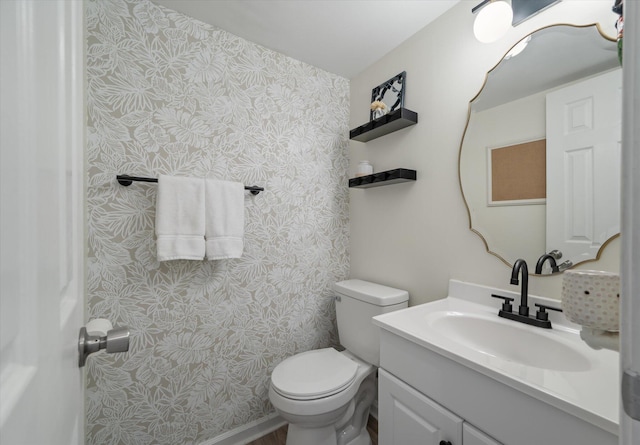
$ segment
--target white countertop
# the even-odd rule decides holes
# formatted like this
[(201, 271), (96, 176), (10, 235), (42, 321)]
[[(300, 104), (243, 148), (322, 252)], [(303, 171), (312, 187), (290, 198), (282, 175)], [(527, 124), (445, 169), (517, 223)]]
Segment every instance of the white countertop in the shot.
[[(502, 302), (491, 297), (492, 293), (516, 298), (513, 303), (516, 310), (521, 296), (513, 292), (451, 280), (447, 298), (374, 317), (374, 323), (382, 328), (529, 395), (567, 412), (614, 434), (618, 435), (620, 394), (619, 379), (619, 353), (609, 350), (593, 350), (579, 338), (580, 326), (570, 323), (561, 313), (550, 312), (549, 316), (554, 329), (544, 329), (501, 318), (497, 315)], [(562, 369), (549, 369), (511, 360), (492, 352), (492, 348), (482, 348), (482, 335), (474, 339), (475, 345), (467, 343), (430, 326), (430, 321), (437, 315), (450, 315), (469, 314), (500, 323), (509, 323), (510, 332), (523, 332), (523, 338), (533, 335), (545, 336), (572, 349), (580, 359), (575, 366), (558, 366)], [(559, 307), (559, 301), (529, 295), (529, 305), (534, 313), (534, 302)], [(527, 342), (523, 340), (522, 349), (526, 355)]]

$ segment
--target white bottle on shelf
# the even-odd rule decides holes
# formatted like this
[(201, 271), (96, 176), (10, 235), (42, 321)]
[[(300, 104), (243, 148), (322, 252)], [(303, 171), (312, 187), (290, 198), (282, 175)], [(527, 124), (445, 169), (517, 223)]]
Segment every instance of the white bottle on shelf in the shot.
[(362, 160), (364, 161), (360, 161), (357, 168), (356, 177), (359, 177), (373, 174), (373, 167), (369, 162), (368, 160)]

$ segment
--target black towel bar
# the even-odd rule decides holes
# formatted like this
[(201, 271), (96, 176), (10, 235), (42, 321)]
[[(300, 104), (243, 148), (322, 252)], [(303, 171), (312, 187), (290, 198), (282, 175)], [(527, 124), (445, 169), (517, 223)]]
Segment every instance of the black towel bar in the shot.
[[(117, 175), (116, 178), (121, 186), (130, 186), (134, 182), (149, 182), (158, 183), (158, 178), (138, 177), (126, 175)], [(250, 186), (245, 186), (244, 189), (250, 191), (253, 195), (257, 195), (262, 191), (264, 191), (264, 187)]]

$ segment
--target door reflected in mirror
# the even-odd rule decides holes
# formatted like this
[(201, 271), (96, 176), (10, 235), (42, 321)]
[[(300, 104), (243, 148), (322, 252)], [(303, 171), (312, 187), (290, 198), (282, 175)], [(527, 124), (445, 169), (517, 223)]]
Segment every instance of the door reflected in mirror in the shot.
[[(459, 161), (460, 186), (469, 215), (470, 229), (482, 238), (488, 251), (510, 266), (519, 257), (534, 265), (542, 254), (554, 251), (561, 271), (586, 261), (597, 260), (606, 244), (619, 235), (620, 193), (621, 77), (615, 40), (604, 35), (598, 26), (553, 25), (539, 30), (524, 38), (488, 73), (482, 89), (469, 103), (469, 117), (460, 146)], [(547, 265), (542, 273), (552, 273)]]

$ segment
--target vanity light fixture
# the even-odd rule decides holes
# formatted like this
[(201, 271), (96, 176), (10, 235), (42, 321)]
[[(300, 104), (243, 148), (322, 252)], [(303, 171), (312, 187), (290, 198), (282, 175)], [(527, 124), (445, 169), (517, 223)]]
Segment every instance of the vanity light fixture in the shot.
[(510, 1), (505, 0), (484, 0), (472, 9), (472, 13), (477, 13), (474, 23), (474, 34), (477, 40), (483, 43), (490, 43), (495, 41), (502, 37), (512, 26), (513, 12)]
[(483, 0), (471, 10), (473, 14), (478, 14), (474, 22), (474, 32), (476, 39), (483, 43), (490, 43), (495, 41), (502, 37), (512, 27), (516, 26), (557, 3), (562, 0)]
[(506, 60), (516, 56), (522, 52), (526, 47), (530, 41), (531, 39), (531, 34), (516, 44), (505, 56), (504, 59)]

